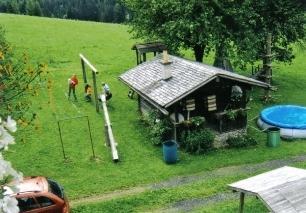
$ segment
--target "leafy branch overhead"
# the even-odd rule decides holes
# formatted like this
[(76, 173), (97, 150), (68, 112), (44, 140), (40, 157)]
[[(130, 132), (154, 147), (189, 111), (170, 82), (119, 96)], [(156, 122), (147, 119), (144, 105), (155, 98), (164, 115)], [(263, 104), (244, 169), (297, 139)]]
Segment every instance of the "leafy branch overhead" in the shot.
[(211, 1), (203, 0), (193, 0), (189, 1), (179, 0), (168, 1), (158, 0), (124, 0), (125, 4), (131, 12), (132, 18), (130, 25), (135, 38), (163, 40), (173, 52), (177, 52), (182, 48), (194, 50), (195, 60), (202, 62), (204, 55), (209, 53), (211, 49), (215, 49), (215, 65), (225, 69), (224, 61), (230, 59), (235, 61), (239, 65), (243, 65), (257, 61), (262, 60), (265, 53), (266, 38), (268, 33), (272, 33), (272, 51), (276, 59), (283, 62), (287, 62), (293, 60), (293, 52), (290, 44), (301, 41), (305, 38), (305, 30), (304, 26), (305, 20), (304, 11), (301, 0), (286, 0), (282, 1), (272, 0), (255, 1), (249, 0), (244, 1), (236, 0), (231, 1), (223, 0), (215, 0)]

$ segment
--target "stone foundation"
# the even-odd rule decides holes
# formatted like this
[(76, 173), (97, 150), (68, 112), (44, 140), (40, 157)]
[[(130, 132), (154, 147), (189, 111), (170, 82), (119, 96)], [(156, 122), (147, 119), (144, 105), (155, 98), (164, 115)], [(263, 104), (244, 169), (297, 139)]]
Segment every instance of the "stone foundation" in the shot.
[(214, 135), (215, 133), (215, 138), (213, 146), (216, 148), (224, 147), (227, 146), (226, 142), (229, 137), (233, 137), (248, 133), (247, 132), (246, 129), (238, 129), (240, 130), (235, 130), (227, 132), (222, 133), (216, 132), (218, 131), (213, 131)]

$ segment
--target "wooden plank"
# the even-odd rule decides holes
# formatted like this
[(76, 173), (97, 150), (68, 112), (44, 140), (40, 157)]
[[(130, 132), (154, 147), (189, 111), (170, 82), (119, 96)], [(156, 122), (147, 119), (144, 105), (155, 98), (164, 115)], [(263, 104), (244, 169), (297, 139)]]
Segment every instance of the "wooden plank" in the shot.
[(216, 99), (209, 99), (207, 102), (208, 104), (215, 103), (216, 103)]
[(210, 95), (212, 96), (207, 96), (208, 101), (209, 100), (216, 99), (216, 95)]
[(186, 100), (186, 104), (195, 104), (195, 99), (188, 99), (190, 100)]
[(110, 120), (106, 103), (106, 99), (105, 94), (103, 94), (100, 96), (102, 103), (102, 105), (104, 113), (104, 118), (107, 128), (109, 140), (110, 145), (112, 154), (112, 157), (114, 162), (118, 162), (119, 160), (118, 152), (117, 149), (116, 144), (113, 133)]
[(84, 55), (80, 54), (79, 53), (80, 58), (89, 66), (91, 70), (97, 74), (98, 74), (98, 72), (96, 68), (88, 61)]
[(212, 108), (217, 106), (216, 103), (210, 103), (209, 105), (208, 103), (208, 108)]
[(211, 111), (216, 111), (217, 109), (216, 105), (215, 107), (209, 107), (208, 109), (209, 113)]
[(186, 108), (188, 111), (196, 110), (195, 109), (195, 104), (189, 104), (191, 105), (187, 105)]

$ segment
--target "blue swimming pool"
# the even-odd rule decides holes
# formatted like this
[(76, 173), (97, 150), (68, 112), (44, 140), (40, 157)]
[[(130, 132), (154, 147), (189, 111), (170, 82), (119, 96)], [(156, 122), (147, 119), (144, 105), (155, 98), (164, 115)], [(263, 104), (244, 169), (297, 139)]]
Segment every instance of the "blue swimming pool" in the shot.
[(299, 106), (293, 105), (278, 105), (264, 109), (260, 114), (260, 117), (258, 121), (258, 125), (263, 129), (265, 129), (273, 126), (281, 129), (281, 137), (300, 138), (306, 138), (306, 107)]

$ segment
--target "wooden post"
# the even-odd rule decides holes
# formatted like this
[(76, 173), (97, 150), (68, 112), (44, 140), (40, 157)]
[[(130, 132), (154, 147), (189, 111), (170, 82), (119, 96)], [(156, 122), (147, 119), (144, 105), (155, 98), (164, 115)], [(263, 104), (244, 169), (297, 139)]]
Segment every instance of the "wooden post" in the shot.
[(85, 64), (82, 58), (81, 59), (81, 64), (82, 68), (83, 78), (85, 85), (87, 83), (87, 79), (85, 67)]
[(89, 120), (88, 116), (86, 116), (87, 120), (89, 133), (91, 146), (93, 157), (94, 160), (96, 158), (95, 154), (94, 149), (92, 138), (91, 129)]
[(67, 159), (65, 153), (64, 146), (63, 142), (61, 128), (60, 127), (60, 123), (58, 120), (57, 125), (58, 123), (58, 127), (60, 138), (62, 150), (64, 159), (65, 161)]
[(104, 113), (104, 117), (105, 123), (107, 126), (107, 131), (110, 145), (112, 153), (112, 157), (114, 162), (118, 162), (119, 160), (118, 151), (117, 153), (116, 143), (113, 134), (112, 129), (108, 112), (106, 103), (106, 99), (105, 94), (103, 94), (100, 96), (102, 103), (102, 105)]
[[(85, 71), (85, 64), (91, 69), (93, 78), (94, 95), (95, 97), (96, 111), (99, 112), (98, 93), (97, 95), (98, 90), (97, 92), (96, 76), (98, 73), (97, 69), (81, 54), (78, 56), (80, 56), (82, 63), (82, 68), (84, 73)], [(83, 73), (84, 82), (87, 83), (86, 72), (85, 74)]]
[(139, 65), (139, 57), (138, 50), (136, 48), (136, 53), (137, 65)]
[(96, 77), (96, 73), (94, 72), (92, 72), (93, 78), (94, 95), (95, 97), (96, 111), (97, 112), (99, 112), (99, 105), (98, 100), (98, 96), (97, 92), (98, 94), (97, 88)]
[(146, 62), (146, 53), (143, 53), (143, 62)]
[(243, 213), (244, 209), (244, 203), (245, 193), (244, 192), (240, 192), (240, 202), (239, 213)]

